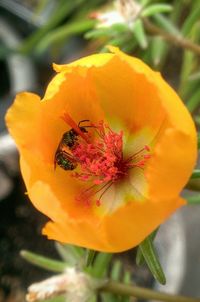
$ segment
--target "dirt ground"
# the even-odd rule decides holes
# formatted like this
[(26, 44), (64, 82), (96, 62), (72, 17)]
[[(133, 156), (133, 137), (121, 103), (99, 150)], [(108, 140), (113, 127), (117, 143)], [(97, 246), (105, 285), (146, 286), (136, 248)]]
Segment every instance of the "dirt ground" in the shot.
[(51, 255), (51, 257), (58, 257), (53, 242), (48, 240), (40, 234), (42, 226), (44, 225), (47, 220), (43, 215), (36, 210), (28, 200), (28, 197), (24, 194), (25, 190), (23, 183), (20, 177), (15, 178), (15, 186), (13, 192), (4, 200), (0, 201), (0, 302), (20, 302), (24, 301), (24, 296), (27, 286), (36, 281), (42, 280), (51, 274), (28, 263), (20, 257), (19, 252), (24, 249), (29, 250), (46, 255)]

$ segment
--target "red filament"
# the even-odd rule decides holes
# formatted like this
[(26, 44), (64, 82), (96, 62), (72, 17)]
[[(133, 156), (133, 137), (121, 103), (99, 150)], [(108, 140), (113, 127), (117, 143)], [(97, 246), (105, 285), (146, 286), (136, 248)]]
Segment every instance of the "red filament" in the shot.
[(77, 162), (78, 166), (77, 170), (71, 174), (73, 177), (81, 181), (93, 183), (90, 187), (80, 193), (76, 199), (79, 201), (83, 201), (86, 205), (90, 205), (91, 198), (94, 196), (98, 196), (96, 203), (97, 207), (101, 205), (101, 199), (106, 192), (114, 183), (127, 176), (130, 169), (137, 168), (143, 169), (146, 163), (151, 157), (149, 146), (144, 145), (144, 147), (127, 158), (124, 158), (123, 153), (123, 132), (116, 133), (107, 125), (102, 120), (97, 124), (91, 124), (86, 127), (90, 129), (90, 133), (81, 131), (81, 129), (71, 117), (65, 112), (61, 118), (78, 133), (78, 139), (75, 145), (70, 149), (72, 158)]
[(89, 139), (89, 133), (87, 140), (80, 138), (78, 142), (72, 150), (72, 154), (79, 164), (79, 169), (72, 174), (73, 177), (85, 182), (89, 182), (93, 184), (90, 188), (82, 192), (77, 198), (79, 200), (83, 200), (88, 204), (92, 196), (99, 194), (101, 195), (96, 202), (96, 206), (100, 206), (102, 197), (112, 184), (127, 176), (130, 169), (137, 167), (143, 169), (147, 161), (152, 156), (149, 154), (150, 150), (149, 146), (145, 146), (140, 150), (126, 159), (123, 156), (123, 132), (116, 133), (107, 125), (102, 120), (97, 124), (91, 124), (91, 128), (94, 133), (94, 137), (93, 140)]

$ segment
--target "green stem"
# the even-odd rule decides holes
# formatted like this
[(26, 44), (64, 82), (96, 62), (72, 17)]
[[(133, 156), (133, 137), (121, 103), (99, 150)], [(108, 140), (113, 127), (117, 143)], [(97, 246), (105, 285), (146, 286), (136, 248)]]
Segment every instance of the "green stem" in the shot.
[(186, 185), (185, 188), (191, 190), (196, 191), (200, 191), (200, 169), (195, 169), (192, 174), (191, 178), (190, 179)]
[(195, 204), (197, 205), (198, 204), (199, 206), (200, 202), (200, 195), (198, 194), (199, 195), (190, 196), (186, 196), (185, 198), (188, 202), (188, 204), (196, 205)]
[(187, 297), (176, 295), (172, 295), (144, 288), (125, 284), (118, 282), (113, 281), (109, 281), (100, 289), (101, 291), (110, 292), (120, 295), (131, 296), (141, 299), (153, 300), (169, 302), (200, 302), (200, 298), (195, 298)]
[(200, 149), (200, 133), (198, 133), (198, 149)]
[(200, 180), (198, 179), (190, 179), (187, 184), (186, 183), (185, 189), (187, 189), (200, 192)]
[(200, 178), (200, 169), (197, 169), (193, 171), (191, 178), (192, 179)]
[(167, 41), (182, 48), (187, 49), (199, 55), (200, 57), (200, 46), (187, 39), (186, 39), (180, 35), (176, 35), (166, 32), (162, 29), (158, 27), (145, 18), (143, 18), (143, 22), (145, 27), (148, 32), (154, 35), (158, 35), (160, 36)]
[(87, 249), (86, 248), (85, 257), (85, 266), (87, 267), (93, 264), (95, 256), (96, 256), (97, 252), (93, 250)]

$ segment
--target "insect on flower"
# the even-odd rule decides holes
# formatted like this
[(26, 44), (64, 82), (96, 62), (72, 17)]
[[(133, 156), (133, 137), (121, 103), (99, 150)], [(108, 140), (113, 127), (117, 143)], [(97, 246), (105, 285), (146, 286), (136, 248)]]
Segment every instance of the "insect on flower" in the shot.
[[(78, 138), (80, 134), (80, 132), (79, 132), (73, 128), (72, 128), (68, 131), (66, 131), (63, 135), (61, 140), (57, 148), (54, 159), (54, 167), (55, 169), (58, 164), (62, 169), (67, 170), (73, 170), (76, 168), (77, 164), (75, 157), (73, 155), (66, 151), (66, 147), (70, 150), (72, 150), (78, 143)], [(86, 127), (92, 127), (90, 126), (79, 126), (84, 122), (89, 122), (89, 120), (81, 120), (78, 124), (78, 130), (84, 133), (87, 133)]]
[[(98, 197), (95, 202), (97, 206), (100, 206), (102, 198), (111, 187), (113, 185), (121, 180), (129, 174), (128, 170), (135, 168), (144, 168), (146, 161), (152, 156), (145, 153), (150, 151), (150, 148), (146, 145), (135, 153), (125, 159), (123, 156), (123, 131), (116, 133), (102, 120), (95, 124), (91, 123), (81, 128), (80, 123), (90, 120), (82, 120), (77, 124), (68, 113), (64, 112), (62, 119), (72, 128), (64, 134), (55, 154), (55, 163), (65, 170), (72, 171), (79, 165), (79, 169), (70, 175), (84, 182), (92, 182), (91, 185), (79, 193), (75, 198), (76, 200), (90, 206), (93, 197), (97, 195)], [(89, 134), (85, 128), (93, 128), (93, 132)], [(70, 154), (65, 150), (66, 146), (70, 152)]]

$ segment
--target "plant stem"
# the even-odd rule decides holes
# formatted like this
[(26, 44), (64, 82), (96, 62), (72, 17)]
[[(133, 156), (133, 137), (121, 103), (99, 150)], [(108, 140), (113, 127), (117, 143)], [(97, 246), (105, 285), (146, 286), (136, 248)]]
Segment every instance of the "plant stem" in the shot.
[(192, 174), (191, 179), (195, 179), (200, 178), (200, 169), (195, 169), (197, 170), (194, 170)]
[(187, 184), (186, 183), (185, 189), (187, 189), (200, 192), (200, 180), (198, 179), (190, 179)]
[(185, 198), (190, 206), (190, 203), (192, 205), (196, 205), (194, 204), (199, 205), (200, 203), (200, 195), (198, 194), (199, 195), (189, 196), (185, 196)]
[(199, 55), (200, 55), (200, 46), (187, 39), (186, 39), (180, 35), (175, 36), (175, 35), (169, 33), (163, 30), (152, 23), (147, 19), (145, 18), (143, 18), (143, 23), (145, 27), (148, 32), (154, 35), (158, 35), (162, 37), (164, 39), (168, 41), (185, 49), (187, 49)]
[(198, 149), (200, 149), (200, 133), (198, 133)]
[(85, 266), (87, 267), (93, 264), (94, 259), (97, 253), (96, 251), (88, 249), (86, 249), (85, 256)]
[(115, 294), (132, 296), (138, 298), (150, 300), (164, 301), (167, 302), (200, 302), (200, 298), (193, 298), (175, 295), (173, 295), (167, 294), (144, 288), (125, 284), (118, 282), (112, 281), (108, 281), (102, 288), (101, 286), (101, 291), (111, 292)]

